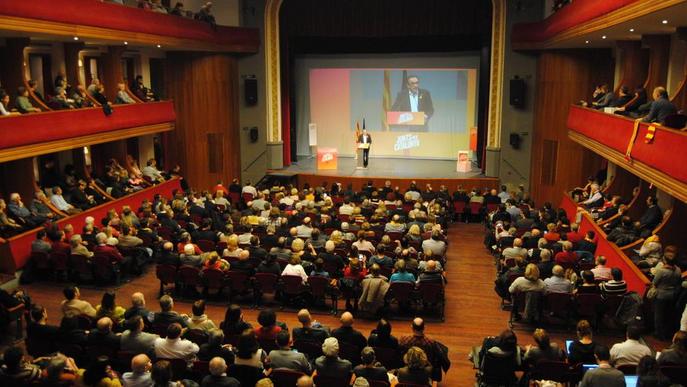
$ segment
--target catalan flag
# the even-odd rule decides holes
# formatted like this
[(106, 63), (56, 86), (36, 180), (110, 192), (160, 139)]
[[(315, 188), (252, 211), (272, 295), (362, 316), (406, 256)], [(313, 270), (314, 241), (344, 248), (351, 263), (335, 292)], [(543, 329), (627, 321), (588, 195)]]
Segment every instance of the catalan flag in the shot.
[(391, 109), (391, 105), (390, 74), (390, 70), (384, 70), (383, 96), (382, 105), (382, 131), (389, 131), (389, 127), (387, 119), (387, 112)]

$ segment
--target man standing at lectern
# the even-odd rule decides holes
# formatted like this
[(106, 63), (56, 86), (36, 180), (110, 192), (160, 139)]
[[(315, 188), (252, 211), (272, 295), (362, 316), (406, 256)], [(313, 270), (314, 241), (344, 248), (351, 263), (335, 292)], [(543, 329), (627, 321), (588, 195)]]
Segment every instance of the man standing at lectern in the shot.
[(368, 164), (370, 145), (371, 147), (371, 136), (368, 134), (366, 129), (363, 129), (362, 134), (359, 136), (358, 141), (359, 144), (368, 144), (368, 146), (367, 147), (363, 149), (363, 165), (366, 169), (368, 165)]
[(415, 112), (424, 112), (425, 124), (417, 127), (416, 131), (428, 131), (428, 123), (434, 112), (432, 100), (430, 92), (427, 90), (419, 88), (419, 78), (415, 75), (410, 75), (407, 79), (407, 87), (403, 89), (398, 93), (394, 103), (392, 106), (391, 111)]

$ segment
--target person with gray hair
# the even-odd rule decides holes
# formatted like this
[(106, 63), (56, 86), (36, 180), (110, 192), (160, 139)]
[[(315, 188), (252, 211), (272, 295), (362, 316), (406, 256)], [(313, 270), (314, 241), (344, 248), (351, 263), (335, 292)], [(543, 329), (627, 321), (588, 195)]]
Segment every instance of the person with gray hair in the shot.
[(572, 293), (572, 284), (569, 280), (565, 278), (565, 271), (561, 265), (555, 265), (552, 270), (552, 276), (544, 280), (545, 288), (546, 293)]
[(334, 378), (341, 380), (349, 380), (352, 372), (352, 365), (350, 361), (339, 358), (339, 341), (334, 337), (328, 337), (322, 345), (322, 349), (323, 355), (317, 358), (315, 361), (314, 367), (318, 375)]
[(235, 378), (227, 376), (226, 372), (227, 368), (226, 361), (220, 357), (216, 357), (209, 361), (209, 370), (210, 374), (204, 377), (201, 383), (201, 387), (213, 387), (217, 386), (226, 387), (240, 387), (241, 383)]
[(85, 245), (80, 234), (74, 234), (70, 239), (71, 255), (81, 255), (90, 258), (95, 254), (88, 250)]
[(154, 317), (152, 321), (152, 325), (163, 325), (167, 326), (173, 323), (179, 323), (183, 328), (187, 327), (188, 316), (184, 315), (181, 315), (174, 310), (173, 312), (174, 302), (171, 296), (167, 295), (163, 295), (159, 300), (161, 311), (154, 314)]

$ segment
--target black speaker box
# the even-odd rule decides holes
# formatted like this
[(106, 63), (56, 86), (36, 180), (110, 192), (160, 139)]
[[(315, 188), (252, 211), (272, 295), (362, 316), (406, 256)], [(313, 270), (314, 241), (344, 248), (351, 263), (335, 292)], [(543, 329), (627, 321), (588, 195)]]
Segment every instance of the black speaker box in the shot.
[(509, 99), (510, 105), (516, 108), (521, 109), (525, 107), (526, 85), (524, 79), (517, 78), (510, 80), (510, 88)]
[(253, 106), (257, 104), (258, 100), (258, 87), (256, 78), (245, 78), (244, 83), (244, 87), (245, 103), (249, 106)]

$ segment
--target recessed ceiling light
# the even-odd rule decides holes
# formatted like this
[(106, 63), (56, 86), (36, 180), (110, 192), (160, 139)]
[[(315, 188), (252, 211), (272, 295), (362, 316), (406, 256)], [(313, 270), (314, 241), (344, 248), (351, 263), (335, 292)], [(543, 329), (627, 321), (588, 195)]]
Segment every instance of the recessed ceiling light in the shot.
[(589, 44), (590, 42), (591, 41), (587, 40), (586, 39), (585, 44)]
[(78, 41), (79, 39), (76, 35), (75, 37), (74, 35), (73, 40)]
[(668, 24), (668, 20), (662, 20), (662, 24)]
[(159, 44), (158, 43), (157, 48), (161, 48), (161, 45)]
[(128, 45), (128, 42), (126, 41), (124, 41), (124, 45)]
[(633, 32), (636, 30), (634, 28), (630, 28), (629, 31), (629, 32)]
[(604, 35), (603, 34), (602, 39), (606, 39), (607, 37), (608, 36)]

